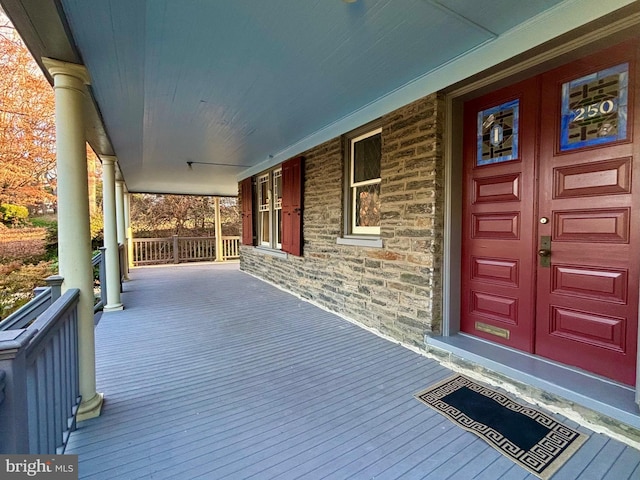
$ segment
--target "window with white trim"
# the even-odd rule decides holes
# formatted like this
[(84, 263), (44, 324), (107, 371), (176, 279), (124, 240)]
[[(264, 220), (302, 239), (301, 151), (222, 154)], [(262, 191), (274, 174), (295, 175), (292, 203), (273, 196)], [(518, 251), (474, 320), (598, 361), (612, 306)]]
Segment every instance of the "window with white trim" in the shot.
[(256, 182), (258, 202), (258, 245), (281, 250), (282, 228), (282, 169), (279, 167), (262, 174), (258, 176)]
[(382, 145), (381, 136), (382, 128), (377, 128), (348, 139), (349, 163), (348, 182), (349, 203), (348, 207), (349, 213), (348, 233), (355, 235), (380, 235), (380, 194), (381, 172), (381, 155)]

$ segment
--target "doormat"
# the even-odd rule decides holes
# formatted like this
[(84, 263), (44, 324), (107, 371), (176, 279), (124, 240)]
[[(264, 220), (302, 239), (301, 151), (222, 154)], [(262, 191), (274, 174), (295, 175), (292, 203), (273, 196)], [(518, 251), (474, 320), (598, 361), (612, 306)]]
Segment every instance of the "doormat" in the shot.
[(416, 394), (416, 398), (447, 417), (462, 428), (476, 434), (501, 453), (541, 479), (549, 479), (579, 448), (587, 440), (588, 436), (569, 428), (536, 409), (517, 403), (501, 393), (481, 385), (461, 375), (457, 375), (447, 379)]

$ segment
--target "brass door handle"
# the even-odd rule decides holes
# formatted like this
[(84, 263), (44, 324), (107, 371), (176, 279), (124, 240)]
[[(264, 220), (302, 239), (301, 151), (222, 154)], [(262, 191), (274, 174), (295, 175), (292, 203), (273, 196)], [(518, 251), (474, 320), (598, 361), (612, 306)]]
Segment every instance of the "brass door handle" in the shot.
[(551, 255), (551, 251), (547, 249), (542, 249), (538, 250), (538, 255), (541, 257), (546, 257)]

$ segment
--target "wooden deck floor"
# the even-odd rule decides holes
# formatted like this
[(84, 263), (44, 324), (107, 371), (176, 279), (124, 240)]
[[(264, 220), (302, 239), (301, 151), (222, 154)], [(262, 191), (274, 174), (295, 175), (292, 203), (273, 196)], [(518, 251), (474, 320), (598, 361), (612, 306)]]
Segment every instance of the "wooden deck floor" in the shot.
[[(135, 268), (124, 290), (125, 311), (105, 313), (96, 329), (98, 390), (106, 394), (102, 417), (82, 422), (70, 440), (67, 453), (79, 454), (80, 478), (89, 479), (324, 479), (531, 479), (535, 478), (468, 432), (462, 430), (412, 397), (416, 392), (452, 373), (435, 362), (390, 342), (239, 271), (236, 264)], [(583, 478), (620, 480), (640, 478), (640, 452), (613, 440), (578, 427), (592, 436), (555, 476), (554, 480)], [(575, 429), (578, 425), (559, 417)]]

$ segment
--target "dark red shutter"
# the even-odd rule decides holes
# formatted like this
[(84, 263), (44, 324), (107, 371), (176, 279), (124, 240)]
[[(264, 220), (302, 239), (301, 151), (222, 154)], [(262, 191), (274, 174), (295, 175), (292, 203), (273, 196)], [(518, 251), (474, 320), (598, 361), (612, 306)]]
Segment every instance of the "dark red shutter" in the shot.
[(303, 197), (303, 175), (304, 157), (296, 157), (282, 164), (282, 181), (283, 185), (282, 208), (282, 250), (288, 253), (298, 256), (302, 256), (302, 219)]
[(247, 245), (253, 245), (253, 207), (252, 203), (253, 197), (253, 193), (252, 178), (250, 177), (243, 180), (241, 184), (242, 219), (242, 244)]

